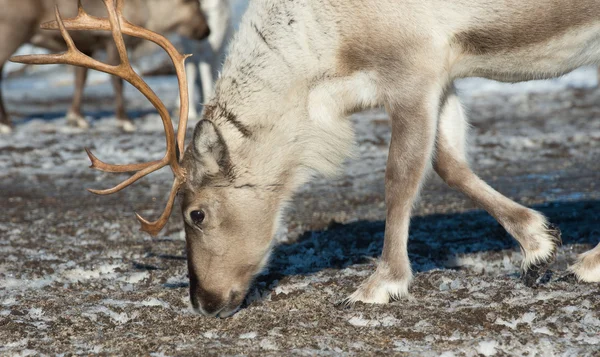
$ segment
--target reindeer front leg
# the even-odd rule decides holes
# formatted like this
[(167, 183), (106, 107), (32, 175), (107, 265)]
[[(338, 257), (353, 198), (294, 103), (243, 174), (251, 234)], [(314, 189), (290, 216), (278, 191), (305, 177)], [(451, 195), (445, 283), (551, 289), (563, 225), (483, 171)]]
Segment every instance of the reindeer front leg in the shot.
[[(384, 246), (382, 256), (376, 270), (343, 304), (351, 305), (358, 301), (369, 303), (388, 303), (390, 299), (396, 299), (408, 295), (408, 288), (413, 276), (407, 251), (409, 224), (412, 207), (417, 197), (421, 184), (430, 165), (435, 139), (437, 122), (439, 97), (442, 91), (434, 88), (425, 91), (425, 95), (406, 101), (389, 103), (386, 107), (391, 118), (392, 134), (385, 177), (385, 195), (387, 211)], [(412, 93), (419, 92), (414, 90), (405, 90)]]
[(579, 255), (575, 264), (569, 267), (569, 269), (580, 281), (592, 283), (596, 282), (600, 284), (600, 242), (595, 248), (591, 250)]

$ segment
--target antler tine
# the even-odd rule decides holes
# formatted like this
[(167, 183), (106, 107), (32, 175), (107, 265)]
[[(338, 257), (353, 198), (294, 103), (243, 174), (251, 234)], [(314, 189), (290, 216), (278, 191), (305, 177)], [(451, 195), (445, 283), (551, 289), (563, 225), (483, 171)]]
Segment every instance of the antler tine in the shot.
[(114, 173), (123, 173), (139, 171), (144, 169), (150, 166), (155, 165), (161, 162), (161, 160), (157, 160), (145, 163), (124, 165), (113, 165), (107, 164), (98, 159), (88, 148), (84, 148), (91, 162), (90, 168), (105, 172)]
[[(180, 102), (180, 115), (177, 133), (177, 144), (181, 154), (184, 150), (185, 138), (187, 125), (189, 102), (185, 71), (185, 60), (192, 55), (182, 55), (177, 50), (165, 37), (146, 29), (132, 24), (123, 18), (121, 10), (124, 4), (123, 0), (118, 0), (116, 5), (117, 9), (116, 11), (119, 17), (121, 33), (151, 41), (158, 45), (166, 51), (170, 57), (174, 65), (179, 84)], [(73, 19), (67, 19), (63, 21), (67, 30), (100, 30), (111, 31), (110, 23), (105, 19), (94, 17), (84, 12)], [(43, 24), (41, 28), (48, 29), (58, 29), (58, 21), (52, 21)]]
[[(59, 29), (67, 45), (68, 50), (64, 53), (56, 55), (39, 55), (17, 56), (10, 59), (15, 62), (35, 64), (49, 64), (60, 63), (87, 67), (121, 77), (130, 83), (143, 94), (151, 102), (158, 112), (161, 118), (165, 132), (167, 151), (162, 159), (140, 164), (120, 165), (112, 165), (104, 163), (93, 155), (90, 150), (85, 149), (92, 163), (90, 167), (104, 172), (137, 172), (132, 176), (111, 189), (101, 190), (88, 190), (94, 193), (104, 195), (118, 192), (150, 173), (169, 165), (175, 177), (169, 198), (165, 209), (157, 221), (150, 222), (137, 215), (142, 225), (141, 229), (153, 235), (157, 234), (165, 225), (170, 215), (178, 189), (185, 180), (185, 171), (179, 164), (179, 153), (183, 151), (187, 122), (188, 98), (184, 62), (189, 55), (181, 55), (165, 37), (143, 28), (131, 24), (124, 18), (122, 13), (124, 4), (123, 0), (103, 0), (108, 12), (108, 19), (95, 17), (86, 13), (79, 0), (78, 5), (78, 14), (75, 18), (63, 20), (56, 5), (55, 10), (57, 20), (41, 25), (46, 29)], [(157, 44), (167, 52), (175, 66), (179, 84), (181, 107), (179, 127), (175, 136), (173, 125), (167, 109), (157, 96), (133, 69), (130, 65), (123, 39), (124, 34), (149, 40)], [(117, 47), (121, 63), (116, 66), (108, 65), (83, 54), (77, 49), (67, 30), (99, 30), (110, 31)]]
[(158, 234), (166, 224), (170, 216), (174, 203), (177, 193), (182, 182), (177, 179), (176, 178), (171, 189), (166, 208), (161, 215), (155, 222), (151, 222), (136, 213), (136, 216), (141, 225), (140, 230), (144, 231), (154, 236)]
[(156, 163), (157, 164), (147, 166), (141, 170), (137, 172), (129, 178), (111, 189), (99, 190), (92, 189), (88, 189), (89, 192), (100, 195), (106, 195), (118, 192), (130, 185), (149, 174), (162, 168), (168, 164), (161, 160)]
[(112, 33), (113, 39), (117, 48), (121, 65), (126, 65), (131, 68), (129, 60), (121, 31), (122, 6), (122, 2), (117, 0), (117, 6), (116, 10), (112, 0), (103, 0), (108, 11), (109, 15), (109, 20)]

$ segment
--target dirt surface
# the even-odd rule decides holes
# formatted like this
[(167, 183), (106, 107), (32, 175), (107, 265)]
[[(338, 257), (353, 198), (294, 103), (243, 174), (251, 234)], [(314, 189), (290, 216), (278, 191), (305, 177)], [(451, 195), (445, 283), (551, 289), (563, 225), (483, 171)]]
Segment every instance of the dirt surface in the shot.
[[(600, 242), (600, 90), (570, 88), (536, 92), (470, 91), (462, 96), (472, 122), (471, 155), (474, 169), (494, 187), (520, 202), (538, 208), (562, 229), (564, 242), (546, 283), (533, 290), (524, 286), (518, 278), (521, 255), (514, 240), (490, 217), (432, 175), (424, 189), (412, 222), (409, 252), (416, 275), (410, 298), (383, 306), (359, 305), (347, 311), (334, 307), (373, 271), (373, 258), (381, 253), (384, 228), (383, 178), (389, 134), (387, 116), (379, 110), (354, 116), (358, 142), (355, 158), (348, 162), (340, 178), (316, 180), (301, 191), (287, 215), (287, 224), (268, 270), (259, 277), (243, 309), (229, 319), (204, 318), (193, 314), (188, 307), (186, 262), (180, 213), (176, 211), (164, 233), (154, 239), (138, 231), (133, 211), (153, 217), (161, 211), (170, 185), (170, 174), (164, 171), (112, 197), (96, 197), (83, 190), (88, 187), (107, 187), (123, 176), (91, 172), (82, 148), (86, 145), (111, 162), (143, 161), (160, 157), (165, 143), (158, 118), (152, 114), (135, 119), (140, 130), (134, 135), (119, 133), (112, 118), (97, 120), (88, 132), (64, 127), (64, 119), (20, 121), (13, 136), (0, 137), (0, 355), (104, 354), (109, 355), (402, 355), (435, 356), (519, 355), (536, 356), (600, 356), (600, 285), (579, 284), (565, 277), (565, 268), (578, 254)], [(29, 101), (23, 94), (8, 107), (16, 114), (59, 105), (61, 99)], [(149, 112), (145, 103), (130, 97), (132, 114)], [(95, 108), (110, 111), (106, 101), (98, 100)]]

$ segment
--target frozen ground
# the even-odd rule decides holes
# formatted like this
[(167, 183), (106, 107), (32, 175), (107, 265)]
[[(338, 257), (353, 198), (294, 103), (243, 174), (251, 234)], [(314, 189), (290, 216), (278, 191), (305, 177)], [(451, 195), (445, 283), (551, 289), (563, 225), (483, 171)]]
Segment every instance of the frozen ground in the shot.
[[(386, 114), (377, 110), (353, 116), (358, 136), (357, 157), (347, 163), (344, 173), (336, 179), (318, 179), (301, 191), (287, 217), (288, 228), (267, 272), (259, 277), (245, 307), (231, 319), (217, 320), (194, 316), (188, 309), (186, 267), (179, 212), (156, 240), (138, 231), (133, 210), (152, 216), (161, 212), (171, 175), (164, 171), (112, 197), (97, 197), (85, 192), (85, 187), (107, 187), (121, 177), (89, 171), (83, 147), (92, 147), (100, 158), (122, 163), (160, 157), (165, 144), (159, 121), (141, 97), (128, 90), (129, 108), (140, 129), (134, 136), (120, 133), (110, 115), (110, 89), (103, 76), (92, 76), (85, 110), (94, 118), (94, 127), (86, 132), (65, 127), (62, 116), (69, 100), (71, 76), (61, 71), (12, 80), (5, 84), (10, 112), (18, 116), (15, 135), (0, 137), (0, 355), (82, 354), (131, 355), (342, 355), (489, 356), (493, 355), (564, 356), (600, 356), (600, 286), (579, 284), (564, 278), (565, 267), (581, 252), (600, 242), (600, 90), (595, 89), (595, 70), (586, 68), (559, 82), (517, 86), (470, 80), (459, 85), (473, 125), (470, 151), (474, 168), (492, 185), (519, 202), (538, 208), (563, 230), (564, 244), (548, 282), (536, 289), (528, 289), (517, 279), (521, 256), (514, 242), (494, 220), (433, 176), (425, 187), (412, 223), (409, 250), (416, 276), (411, 298), (383, 306), (359, 306), (347, 311), (333, 307), (373, 270), (372, 258), (380, 254), (384, 229), (383, 176), (389, 132)], [(152, 78), (151, 83), (172, 108), (176, 91), (172, 77)]]

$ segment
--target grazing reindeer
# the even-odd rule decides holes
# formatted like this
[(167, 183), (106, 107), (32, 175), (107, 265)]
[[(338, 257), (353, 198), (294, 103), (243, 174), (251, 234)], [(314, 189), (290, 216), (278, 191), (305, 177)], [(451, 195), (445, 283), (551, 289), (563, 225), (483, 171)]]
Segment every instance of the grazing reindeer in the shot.
[[(407, 295), (412, 273), (407, 252), (408, 229), (412, 206), (430, 165), (451, 186), (463, 192), (489, 212), (519, 242), (524, 256), (522, 267), (524, 283), (532, 286), (553, 260), (560, 242), (559, 232), (540, 213), (516, 203), (489, 187), (470, 168), (465, 155), (466, 119), (452, 83), (455, 78), (481, 76), (510, 82), (557, 76), (585, 64), (600, 64), (600, 1), (475, 1), (309, 0), (290, 1), (266, 0), (252, 2), (230, 47), (221, 77), (185, 152), (166, 209), (157, 222), (151, 223), (139, 217), (143, 230), (155, 235), (165, 225), (178, 189), (182, 194), (182, 209), (185, 225), (192, 306), (203, 315), (226, 317), (236, 312), (253, 278), (266, 264), (283, 210), (295, 191), (315, 174), (334, 174), (352, 146), (353, 132), (347, 114), (383, 104), (390, 115), (392, 135), (385, 177), (387, 214), (383, 254), (375, 272), (344, 302), (349, 305), (357, 302), (384, 303)], [(581, 257), (571, 269), (583, 281), (600, 281), (600, 246)], [(108, 171), (143, 170), (107, 193), (122, 189), (164, 161), (123, 167), (106, 165), (90, 155), (94, 167)]]
[[(55, 0), (22, 0), (18, 1), (0, 0), (0, 44), (0, 73), (5, 62), (16, 49), (27, 42), (56, 52), (65, 50), (65, 45), (60, 35), (53, 31), (36, 30), (40, 23), (53, 20)], [(200, 8), (198, 1), (182, 0), (129, 0), (123, 11), (133, 23), (159, 33), (176, 32), (183, 36), (199, 40), (205, 38), (209, 33), (206, 21)], [(118, 55), (110, 37), (101, 33), (79, 32), (72, 35), (79, 49), (88, 56), (99, 50), (106, 50), (111, 63), (118, 61)], [(75, 91), (70, 109), (67, 114), (67, 123), (87, 129), (88, 125), (81, 112), (84, 85), (87, 77), (87, 68), (81, 67), (75, 71)], [(127, 131), (132, 131), (136, 128), (127, 117), (124, 104), (122, 80), (116, 77), (111, 78), (116, 95), (116, 116), (120, 127)], [(104, 6), (98, 0), (84, 0), (83, 2), (91, 16), (105, 16)], [(0, 132), (10, 132), (11, 123), (3, 105), (0, 85)], [(57, 3), (67, 16), (76, 16), (76, 0), (58, 0)], [(128, 38), (125, 43), (129, 46), (137, 44), (135, 39)]]

